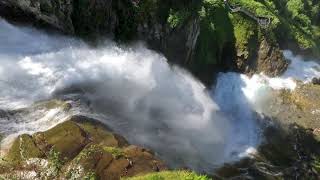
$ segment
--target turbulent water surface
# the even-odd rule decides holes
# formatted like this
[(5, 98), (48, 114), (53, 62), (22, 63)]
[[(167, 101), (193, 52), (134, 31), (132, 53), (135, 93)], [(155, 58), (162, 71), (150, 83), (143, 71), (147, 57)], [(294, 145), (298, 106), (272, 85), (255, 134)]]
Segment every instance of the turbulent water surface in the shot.
[[(7, 137), (2, 144), (2, 149), (11, 138), (22, 133), (30, 133), (47, 130), (57, 124), (64, 121), (70, 116), (76, 114), (83, 114), (97, 118), (124, 136), (132, 143), (143, 145), (156, 151), (160, 157), (167, 161), (173, 166), (188, 166), (195, 169), (208, 170), (225, 162), (233, 161), (255, 152), (255, 148), (261, 141), (260, 127), (258, 119), (263, 102), (272, 89), (286, 88), (291, 89), (295, 88), (294, 78), (308, 81), (313, 76), (319, 76), (319, 65), (312, 62), (304, 62), (298, 57), (293, 56), (290, 52), (285, 52), (286, 58), (293, 60), (288, 70), (282, 78), (269, 78), (263, 75), (255, 75), (250, 78), (244, 75), (233, 73), (220, 74), (217, 83), (210, 92), (196, 79), (186, 71), (176, 66), (169, 66), (165, 58), (161, 55), (146, 48), (140, 44), (130, 47), (120, 47), (109, 41), (96, 48), (89, 47), (84, 43), (78, 40), (66, 37), (51, 35), (26, 27), (15, 27), (0, 19), (0, 133)], [(35, 102), (54, 98), (68, 99), (74, 109), (66, 114), (62, 107), (45, 108)], [(299, 77), (302, 72), (305, 76)]]

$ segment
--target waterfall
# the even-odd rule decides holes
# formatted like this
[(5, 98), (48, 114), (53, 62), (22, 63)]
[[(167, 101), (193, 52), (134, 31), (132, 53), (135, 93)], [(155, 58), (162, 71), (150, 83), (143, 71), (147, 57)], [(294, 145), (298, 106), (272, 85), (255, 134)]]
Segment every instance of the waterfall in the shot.
[[(250, 77), (235, 73), (223, 73), (219, 75), (216, 86), (210, 91), (187, 71), (177, 66), (169, 65), (165, 57), (147, 48), (141, 43), (137, 43), (129, 47), (122, 47), (108, 40), (99, 46), (94, 48), (87, 45), (80, 40), (59, 35), (50, 35), (29, 27), (20, 27), (14, 26), (0, 19), (0, 109), (10, 115), (0, 117), (0, 133), (7, 137), (3, 142), (22, 133), (33, 133), (39, 131), (44, 131), (65, 120), (72, 115), (79, 114), (95, 117), (128, 139), (130, 143), (142, 145), (152, 149), (173, 167), (187, 166), (197, 170), (209, 170), (226, 162), (234, 161), (254, 153), (261, 140), (261, 130), (258, 122), (259, 116), (259, 108), (272, 89), (279, 88), (295, 89), (295, 82), (292, 77), (296, 69), (292, 66), (300, 66), (305, 64), (299, 58), (291, 57), (292, 61), (288, 71), (283, 77), (275, 78), (270, 78), (261, 74)], [(43, 108), (37, 103), (44, 101), (57, 98), (67, 99), (74, 109), (66, 114), (61, 107), (49, 108)], [(82, 104), (76, 103), (79, 99)]]

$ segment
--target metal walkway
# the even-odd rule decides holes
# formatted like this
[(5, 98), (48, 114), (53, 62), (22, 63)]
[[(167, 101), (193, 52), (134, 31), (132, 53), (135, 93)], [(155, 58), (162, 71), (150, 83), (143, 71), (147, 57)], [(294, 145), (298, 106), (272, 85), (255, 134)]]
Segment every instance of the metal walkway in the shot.
[(224, 0), (225, 5), (229, 8), (232, 13), (241, 12), (248, 16), (257, 21), (257, 22), (261, 27), (266, 28), (270, 25), (271, 21), (271, 18), (269, 17), (262, 17), (256, 16), (250, 12), (248, 11), (244, 8), (240, 6), (233, 6), (229, 4), (228, 0)]

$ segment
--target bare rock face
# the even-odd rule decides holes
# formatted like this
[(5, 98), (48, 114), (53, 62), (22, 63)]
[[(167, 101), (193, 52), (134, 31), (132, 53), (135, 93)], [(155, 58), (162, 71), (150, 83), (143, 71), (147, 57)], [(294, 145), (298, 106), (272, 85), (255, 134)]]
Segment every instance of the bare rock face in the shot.
[(258, 42), (258, 47), (245, 52), (249, 54), (246, 55), (241, 52), (240, 51), (239, 53), (240, 49), (238, 49), (236, 65), (238, 70), (247, 74), (260, 73), (262, 72), (266, 75), (273, 77), (279, 75), (280, 75), (286, 70), (288, 66), (288, 62), (285, 59), (282, 52), (277, 44), (271, 43), (267, 41), (269, 40), (264, 39)]
[(267, 107), (266, 113), (283, 125), (297, 124), (302, 127), (308, 129), (316, 129), (320, 128), (320, 86), (316, 85), (308, 84), (300, 84), (295, 90), (291, 92), (286, 90), (276, 91), (274, 95), (275, 98), (271, 101)]
[(137, 146), (129, 145), (127, 141), (121, 136), (116, 134), (109, 128), (95, 120), (81, 116), (75, 116), (66, 121), (45, 132), (39, 132), (33, 135), (20, 135), (15, 141), (9, 151), (4, 157), (4, 162), (0, 161), (0, 178), (10, 179), (14, 177), (20, 179), (80, 179), (84, 177), (111, 180), (117, 180), (121, 177), (128, 177), (143, 173), (156, 172), (168, 169), (166, 165), (160, 160), (149, 150)]
[(36, 24), (44, 24), (42, 25), (53, 27), (61, 31), (68, 33), (74, 33), (74, 29), (72, 23), (71, 17), (72, 9), (72, 0), (53, 1), (47, 0), (0, 0), (0, 15), (9, 19), (16, 21), (30, 22)]
[(261, 41), (260, 46), (258, 51), (258, 55), (256, 69), (257, 72), (263, 72), (267, 75), (271, 76), (275, 76), (280, 75), (287, 69), (288, 63), (284, 58), (283, 54), (279, 47), (270, 45), (267, 40), (266, 41), (265, 39)]

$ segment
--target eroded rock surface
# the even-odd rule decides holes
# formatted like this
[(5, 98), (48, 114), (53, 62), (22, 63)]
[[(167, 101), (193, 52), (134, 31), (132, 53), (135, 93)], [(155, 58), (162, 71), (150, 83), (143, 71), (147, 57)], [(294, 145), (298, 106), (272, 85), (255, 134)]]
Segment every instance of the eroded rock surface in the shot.
[(283, 90), (274, 92), (274, 99), (268, 103), (270, 104), (266, 106), (266, 113), (271, 117), (276, 120), (280, 123), (284, 125), (289, 125), (295, 123), (307, 129), (316, 129), (320, 128), (320, 85), (305, 84), (301, 84), (293, 91)]
[(19, 136), (14, 142), (9, 151), (0, 162), (0, 177), (5, 178), (32, 179), (52, 178), (53, 179), (80, 179), (86, 177), (94, 177), (98, 179), (115, 180), (121, 177), (130, 176), (151, 172), (156, 172), (167, 169), (166, 165), (160, 160), (150, 151), (141, 147), (131, 145), (121, 136), (114, 133), (107, 127), (95, 120), (81, 116), (74, 116), (67, 121), (62, 123), (47, 131), (35, 133), (32, 136), (24, 134)]

